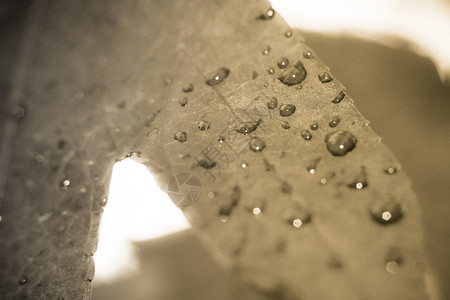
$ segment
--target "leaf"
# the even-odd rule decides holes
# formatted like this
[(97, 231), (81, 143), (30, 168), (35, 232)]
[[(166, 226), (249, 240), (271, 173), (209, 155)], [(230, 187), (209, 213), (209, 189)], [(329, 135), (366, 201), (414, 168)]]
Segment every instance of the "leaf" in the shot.
[[(4, 121), (17, 127), (16, 139), (11, 141), (10, 170), (2, 205), (2, 261), (6, 262), (0, 273), (4, 284), (0, 291), (9, 298), (29, 295), (73, 298), (88, 297), (93, 273), (91, 254), (95, 252), (99, 221), (114, 160), (131, 157), (145, 163), (165, 188), (173, 176), (188, 172), (200, 180), (202, 193), (197, 203), (184, 209), (199, 237), (218, 262), (267, 297), (286, 299), (421, 299), (426, 298), (421, 241), (420, 213), (408, 179), (393, 156), (359, 113), (344, 88), (304, 42), (300, 32), (290, 30), (278, 14), (265, 18), (269, 3), (255, 0), (244, 4), (234, 1), (155, 2), (151, 4), (132, 1), (111, 3), (101, 7), (93, 3), (78, 4), (52, 3), (47, 7), (36, 7), (30, 28), (39, 27), (37, 35), (26, 42), (33, 50), (22, 65), (24, 71), (14, 83), (13, 91), (24, 91), (25, 118)], [(290, 60), (287, 68), (277, 67), (282, 57)], [(186, 140), (174, 139), (178, 132), (186, 132)], [(249, 130), (238, 132), (244, 123)], [(275, 97), (278, 106), (271, 108)]]

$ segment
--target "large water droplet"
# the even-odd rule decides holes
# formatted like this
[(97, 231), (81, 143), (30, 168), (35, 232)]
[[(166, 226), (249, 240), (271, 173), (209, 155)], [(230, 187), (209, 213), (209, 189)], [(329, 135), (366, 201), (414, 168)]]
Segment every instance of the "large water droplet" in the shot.
[(299, 228), (302, 226), (311, 222), (312, 218), (310, 213), (304, 209), (299, 207), (293, 207), (295, 208), (290, 208), (284, 212), (283, 217), (286, 222), (291, 226), (295, 228)]
[(256, 137), (252, 139), (249, 145), (250, 149), (255, 152), (259, 152), (262, 151), (265, 147), (265, 142), (260, 139)]
[(342, 90), (332, 101), (332, 103), (338, 104), (339, 103), (344, 99), (345, 95), (346, 95), (344, 90)]
[(319, 125), (317, 121), (313, 121), (310, 126), (310, 129), (313, 130), (317, 130), (319, 127)]
[(277, 107), (278, 104), (277, 99), (278, 98), (273, 97), (271, 98), (267, 101), (267, 106), (269, 109), (273, 109)]
[(382, 225), (388, 225), (396, 222), (402, 219), (403, 213), (402, 206), (397, 202), (393, 200), (382, 202), (384, 201), (378, 201), (371, 204), (370, 210), (370, 214), (373, 220)]
[(288, 67), (289, 64), (289, 60), (286, 58), (281, 58), (278, 62), (277, 64), (279, 68), (283, 69)]
[(210, 123), (206, 121), (199, 121), (198, 124), (198, 128), (203, 131), (205, 131), (209, 129), (210, 127)]
[(307, 73), (302, 63), (299, 61), (293, 66), (288, 67), (278, 78), (282, 83), (291, 86), (298, 84), (305, 80)]
[(310, 131), (308, 130), (304, 130), (301, 134), (302, 138), (305, 140), (310, 140), (312, 139), (312, 135)]
[(187, 106), (188, 104), (188, 98), (186, 97), (184, 97), (179, 100), (179, 104), (183, 107)]
[(192, 83), (191, 83), (187, 85), (182, 88), (182, 91), (185, 93), (192, 92), (194, 89), (194, 87)]
[(360, 190), (367, 187), (368, 185), (367, 177), (365, 167), (362, 167), (359, 174), (358, 175), (352, 182), (348, 184), (348, 187)]
[(218, 140), (220, 144), (221, 143), (224, 143), (225, 141), (225, 137), (223, 136), (219, 136)]
[(206, 81), (206, 84), (213, 86), (219, 84), (225, 79), (228, 77), (230, 70), (226, 68), (222, 67), (223, 68), (220, 68), (212, 78)]
[(262, 121), (260, 118), (258, 121), (254, 122), (245, 122), (240, 125), (236, 131), (242, 134), (246, 134), (245, 135), (249, 134), (258, 128), (258, 127)]
[(295, 112), (296, 108), (294, 105), (290, 104), (285, 104), (280, 107), (280, 115), (284, 117), (287, 117), (291, 115)]
[(308, 49), (303, 52), (303, 56), (308, 59), (312, 59), (314, 56), (311, 50)]
[(326, 141), (327, 148), (332, 155), (337, 156), (342, 156), (346, 155), (350, 151), (351, 151), (355, 148), (357, 141), (356, 137), (351, 133), (347, 131), (333, 131), (335, 132), (328, 133), (325, 138), (325, 143)]
[(275, 12), (273, 8), (269, 8), (266, 12), (260, 15), (257, 19), (262, 20), (269, 20), (273, 18), (275, 14)]
[(329, 127), (333, 128), (337, 126), (341, 121), (340, 117), (339, 116), (335, 116), (330, 120), (329, 125)]
[(186, 132), (178, 132), (174, 134), (174, 139), (180, 142), (185, 142), (187, 141), (187, 137)]
[(318, 77), (320, 81), (320, 82), (325, 83), (327, 83), (333, 80), (332, 76), (331, 75), (328, 71), (326, 71), (324, 72), (319, 74)]
[(100, 200), (100, 204), (102, 207), (106, 206), (106, 205), (108, 201), (108, 197), (106, 196), (102, 197)]

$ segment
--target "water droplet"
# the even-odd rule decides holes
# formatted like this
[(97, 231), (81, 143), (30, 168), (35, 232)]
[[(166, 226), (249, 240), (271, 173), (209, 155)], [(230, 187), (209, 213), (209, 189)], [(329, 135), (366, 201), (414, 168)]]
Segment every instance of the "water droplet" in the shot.
[(165, 86), (166, 85), (170, 85), (172, 83), (172, 79), (170, 78), (165, 78), (164, 81)]
[(283, 128), (285, 129), (289, 129), (290, 127), (290, 123), (286, 122), (287, 121), (282, 121), (281, 123)]
[(24, 118), (26, 112), (24, 107), (19, 105), (16, 105), (12, 110), (12, 116), (16, 119), (20, 120), (20, 119)]
[(205, 169), (209, 169), (213, 168), (216, 164), (216, 162), (210, 159), (201, 159), (196, 163), (199, 163), (197, 164)]
[(215, 197), (215, 193), (213, 192), (209, 192), (208, 195), (209, 198), (212, 199)]
[(192, 83), (191, 83), (187, 85), (182, 88), (182, 91), (185, 93), (192, 92), (194, 89), (194, 87)]
[(260, 118), (257, 122), (245, 122), (240, 125), (236, 131), (242, 134), (248, 135), (249, 134), (258, 128), (258, 127), (262, 121)]
[(295, 112), (296, 108), (294, 105), (290, 104), (285, 104), (280, 107), (280, 115), (284, 117), (287, 117), (291, 115)]
[(313, 121), (310, 126), (310, 129), (313, 130), (317, 130), (319, 127), (319, 125), (317, 121)]
[(198, 124), (198, 128), (203, 131), (205, 131), (209, 129), (210, 127), (210, 123), (206, 121), (199, 121)]
[(19, 282), (21, 286), (22, 285), (23, 285), (27, 283), (27, 279), (28, 278), (24, 277), (22, 278), (21, 278)]
[(386, 263), (386, 271), (387, 271), (392, 274), (397, 273), (399, 271), (400, 267), (398, 263), (399, 262), (394, 261), (390, 261)]
[(321, 83), (327, 83), (333, 80), (332, 76), (331, 75), (328, 71), (326, 71), (324, 72), (319, 74), (318, 77)]
[(270, 48), (268, 45), (262, 52), (263, 55), (268, 55), (270, 52)]
[(347, 131), (333, 131), (335, 132), (328, 133), (325, 138), (325, 143), (326, 141), (327, 148), (332, 155), (337, 156), (343, 156), (354, 149), (356, 145), (357, 141), (356, 137), (351, 133)]
[(61, 181), (60, 186), (62, 190), (67, 190), (69, 189), (70, 181), (67, 179), (65, 179)]
[(188, 104), (188, 99), (187, 97), (183, 97), (183, 98), (179, 100), (179, 104), (183, 107), (187, 106)]
[(290, 209), (285, 211), (284, 216), (284, 220), (291, 226), (296, 227), (294, 228), (299, 228), (302, 226), (311, 222), (311, 214), (304, 209), (299, 207), (295, 207), (294, 208), (290, 208)]
[(312, 135), (310, 131), (308, 130), (304, 130), (301, 134), (302, 138), (305, 140), (310, 140), (312, 139)]
[(310, 59), (314, 58), (314, 56), (311, 50), (308, 49), (303, 52), (303, 56), (308, 59)]
[(400, 250), (395, 249), (391, 249), (387, 254), (385, 259), (385, 263), (386, 271), (392, 274), (394, 274), (400, 271), (400, 267), (403, 263), (403, 257), (399, 251)]
[(266, 12), (260, 15), (257, 19), (262, 20), (269, 20), (273, 18), (275, 14), (275, 12), (273, 8), (269, 8)]
[(267, 107), (270, 109), (272, 109), (276, 108), (278, 104), (277, 99), (278, 98), (273, 97), (269, 99), (267, 103)]
[(305, 80), (307, 73), (301, 62), (299, 61), (293, 66), (288, 67), (278, 78), (282, 83), (291, 86), (298, 84)]
[(322, 159), (320, 157), (315, 159), (307, 166), (307, 169), (310, 174), (314, 174), (316, 171), (317, 166), (318, 162)]
[(329, 123), (328, 122), (329, 127), (333, 128), (337, 126), (341, 121), (340, 117), (338, 116), (334, 116)]
[(268, 87), (269, 85), (270, 84), (266, 83), (265, 82), (264, 87)]
[(242, 168), (244, 169), (248, 168), (248, 163), (244, 162), (242, 162), (241, 165)]
[(212, 86), (219, 84), (225, 79), (227, 78), (230, 72), (230, 70), (226, 68), (223, 67), (219, 69), (212, 78), (206, 81), (206, 84)]
[(371, 204), (370, 210), (370, 214), (373, 220), (382, 225), (388, 225), (396, 222), (402, 219), (403, 215), (403, 211), (401, 205), (397, 202), (393, 200), (387, 201), (378, 201)]
[(286, 31), (285, 36), (285, 37), (289, 38), (292, 37), (292, 31)]
[(275, 72), (276, 71), (272, 68), (268, 69), (267, 71), (269, 75), (273, 75)]
[(186, 132), (182, 131), (184, 132), (178, 132), (174, 134), (174, 139), (180, 142), (184, 142), (183, 143), (187, 141), (187, 137)]
[(348, 184), (348, 187), (360, 190), (367, 187), (368, 185), (367, 177), (365, 167), (361, 167), (360, 173), (358, 175), (356, 179), (352, 182)]
[(253, 208), (252, 212), (254, 216), (260, 216), (262, 213), (261, 209), (258, 207), (254, 207), (256, 208)]
[(255, 152), (261, 152), (265, 147), (265, 142), (260, 139), (256, 137), (252, 139), (249, 145), (250, 149)]
[(289, 63), (289, 60), (286, 58), (281, 58), (278, 62), (277, 64), (280, 69), (284, 69), (288, 67)]
[(223, 136), (219, 136), (218, 142), (219, 140), (220, 143), (224, 143), (225, 141), (225, 137)]
[(106, 206), (107, 202), (108, 202), (108, 198), (105, 196), (100, 199), (100, 204), (102, 207)]
[(346, 95), (344, 90), (342, 90), (332, 101), (332, 103), (338, 104), (339, 103), (344, 99), (345, 95)]
[(397, 168), (391, 167), (387, 168), (384, 172), (387, 174), (392, 175), (397, 173), (398, 172)]
[(253, 71), (252, 76), (252, 78), (253, 80), (257, 78), (258, 77), (258, 73), (255, 71)]

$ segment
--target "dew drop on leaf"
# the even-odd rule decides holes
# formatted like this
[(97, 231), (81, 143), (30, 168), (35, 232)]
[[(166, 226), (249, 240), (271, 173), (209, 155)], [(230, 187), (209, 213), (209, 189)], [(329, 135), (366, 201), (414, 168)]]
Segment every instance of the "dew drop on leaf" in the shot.
[(283, 117), (287, 117), (291, 115), (295, 112), (296, 108), (294, 105), (290, 104), (285, 104), (280, 107), (280, 115)]
[(277, 99), (278, 98), (273, 97), (271, 98), (267, 101), (267, 106), (269, 109), (273, 109), (277, 107), (278, 104)]
[(314, 56), (311, 50), (308, 49), (303, 52), (303, 56), (308, 59), (312, 59)]
[(198, 128), (203, 131), (205, 131), (209, 129), (210, 127), (210, 123), (206, 121), (199, 121), (198, 124)]
[(304, 140), (310, 140), (312, 139), (312, 135), (310, 131), (309, 130), (305, 130), (303, 131), (302, 131), (301, 135)]
[(100, 204), (102, 207), (106, 206), (107, 202), (108, 202), (108, 198), (105, 196), (100, 199)]
[(60, 182), (60, 186), (62, 190), (67, 190), (69, 189), (70, 181), (71, 180), (65, 179)]
[(313, 130), (317, 130), (319, 127), (319, 125), (317, 121), (313, 121), (310, 125), (310, 129)]
[(219, 136), (218, 140), (220, 143), (224, 143), (225, 141), (225, 137), (223, 136)]
[(265, 147), (265, 142), (262, 140), (256, 137), (252, 139), (249, 145), (250, 149), (255, 152), (261, 152)]
[(269, 68), (267, 71), (267, 72), (269, 75), (273, 75), (275, 72), (274, 68)]
[(299, 61), (293, 66), (288, 67), (278, 78), (282, 83), (286, 85), (291, 86), (298, 84), (305, 80), (307, 73), (302, 63)]
[(347, 131), (333, 131), (335, 132), (328, 133), (325, 138), (325, 142), (328, 150), (332, 155), (337, 156), (343, 156), (354, 149), (357, 143), (357, 138), (351, 133)]
[(19, 284), (22, 285), (26, 284), (27, 283), (27, 279), (28, 278), (24, 277), (20, 279)]
[(178, 141), (183, 143), (187, 141), (187, 137), (186, 132), (182, 131), (184, 132), (178, 132), (174, 134), (174, 139)]
[(222, 67), (216, 72), (214, 76), (208, 80), (206, 82), (207, 85), (213, 86), (219, 84), (225, 79), (228, 77), (230, 70), (226, 68)]
[(332, 101), (332, 103), (338, 104), (339, 103), (344, 99), (345, 95), (345, 91), (343, 89)]
[(273, 18), (275, 14), (275, 12), (273, 8), (269, 8), (266, 12), (260, 15), (257, 19), (262, 20), (269, 20)]
[(378, 201), (371, 204), (370, 210), (370, 214), (373, 220), (382, 225), (388, 225), (396, 222), (402, 219), (403, 213), (402, 206), (397, 202), (393, 200), (382, 202), (384, 201)]
[(328, 71), (327, 71), (320, 73), (318, 76), (319, 79), (321, 83), (327, 83), (333, 80), (333, 79), (331, 75)]
[(329, 123), (329, 127), (333, 128), (337, 126), (341, 121), (340, 117), (338, 116), (334, 116)]
[(280, 69), (284, 69), (288, 67), (289, 63), (289, 60), (288, 59), (283, 57), (283, 58), (280, 59), (277, 63), (277, 64)]
[(285, 33), (285, 37), (289, 38), (292, 37), (292, 31), (286, 31)]

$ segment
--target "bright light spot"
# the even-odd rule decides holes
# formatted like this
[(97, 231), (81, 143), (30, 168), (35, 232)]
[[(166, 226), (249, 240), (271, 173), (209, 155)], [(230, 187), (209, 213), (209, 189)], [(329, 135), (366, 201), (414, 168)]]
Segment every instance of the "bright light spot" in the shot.
[(140, 268), (136, 259), (132, 242), (147, 240), (190, 228), (190, 225), (179, 208), (175, 206), (166, 193), (161, 190), (150, 173), (145, 166), (130, 159), (126, 159), (115, 164), (112, 175), (108, 200), (101, 221), (98, 249), (94, 256), (96, 269), (94, 283), (110, 281), (120, 276), (131, 275)]
[(389, 273), (393, 274), (398, 272), (400, 268), (399, 264), (395, 261), (390, 261), (386, 263), (386, 269)]
[(340, 144), (342, 145), (339, 145), (339, 148), (342, 149), (344, 148), (344, 145)]
[(259, 216), (261, 213), (261, 209), (259, 207), (255, 207), (254, 209), (253, 207), (253, 213), (255, 216)]
[(314, 170), (313, 168), (309, 170), (310, 175), (311, 174), (314, 174), (315, 172), (315, 168)]
[(297, 219), (293, 220), (293, 225), (294, 227), (299, 228), (302, 226), (302, 221), (300, 219)]
[(362, 189), (363, 188), (363, 184), (358, 182), (357, 184), (356, 182), (356, 188), (358, 189)]
[(401, 0), (369, 0), (365, 1), (353, 0), (344, 0), (340, 1), (330, 0), (313, 1), (309, 0), (271, 0), (273, 8), (292, 26), (304, 30), (327, 33), (356, 36), (363, 39), (375, 41), (390, 46), (402, 46), (404, 40), (409, 41), (413, 49), (420, 54), (431, 58), (437, 67), (443, 80), (450, 79), (450, 24), (450, 4), (444, 0), (411, 0), (407, 1)]
[(382, 213), (382, 219), (386, 221), (389, 221), (390, 220), (392, 216), (390, 212), (388, 211), (386, 211)]

